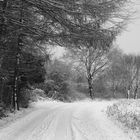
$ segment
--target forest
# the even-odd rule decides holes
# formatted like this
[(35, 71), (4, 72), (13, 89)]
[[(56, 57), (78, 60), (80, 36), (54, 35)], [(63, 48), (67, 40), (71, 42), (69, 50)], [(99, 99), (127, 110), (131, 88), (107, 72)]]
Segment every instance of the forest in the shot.
[[(18, 110), (22, 107), (27, 108), (30, 101), (35, 100), (36, 96), (41, 96), (69, 102), (76, 98), (74, 94), (81, 94), (93, 99), (96, 98), (139, 98), (139, 90), (140, 56), (130, 55), (125, 54), (115, 46), (113, 42), (116, 38), (124, 29), (130, 19), (132, 12), (128, 10), (127, 6), (129, 2), (129, 0), (67, 0), (11, 0), (1, 0), (0, 3), (0, 111), (7, 110), (7, 109), (13, 111)], [(53, 50), (57, 46), (66, 48), (66, 52), (61, 59), (52, 59), (52, 55), (49, 50)], [(38, 89), (42, 90), (42, 92), (34, 92)]]

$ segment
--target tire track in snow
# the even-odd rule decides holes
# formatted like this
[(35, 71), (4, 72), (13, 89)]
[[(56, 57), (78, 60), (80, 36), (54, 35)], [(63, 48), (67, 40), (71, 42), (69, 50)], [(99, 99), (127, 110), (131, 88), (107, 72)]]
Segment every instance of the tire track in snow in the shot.
[(31, 113), (23, 118), (12, 124), (2, 130), (0, 130), (0, 140), (139, 140), (134, 138), (130, 138), (119, 128), (107, 118), (102, 110), (106, 108), (106, 106), (111, 103), (105, 101), (98, 101), (90, 102), (86, 102), (64, 103), (58, 103), (54, 102), (50, 103), (45, 103), (45, 102), (40, 105), (36, 106), (36, 110)]

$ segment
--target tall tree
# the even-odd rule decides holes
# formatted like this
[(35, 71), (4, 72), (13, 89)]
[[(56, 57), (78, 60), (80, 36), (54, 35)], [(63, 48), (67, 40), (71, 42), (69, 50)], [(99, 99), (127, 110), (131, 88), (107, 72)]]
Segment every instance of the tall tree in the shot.
[[(27, 88), (31, 89), (32, 85), (36, 83), (39, 83), (44, 82), (45, 78), (45, 76), (44, 59), (42, 56), (35, 56), (30, 53), (22, 52), (20, 60), (20, 64), (18, 67), (18, 84), (17, 91), (18, 89), (17, 100), (18, 103), (19, 105), (22, 99), (21, 93), (22, 89)], [(5, 96), (8, 96), (10, 100), (8, 102), (9, 102), (8, 105), (10, 105), (14, 103), (11, 99), (12, 98), (14, 98), (13, 93), (11, 96), (11, 93), (15, 92), (13, 91), (14, 87), (13, 87), (15, 83), (14, 84), (15, 79), (14, 75), (15, 67), (14, 68), (15, 62), (15, 57), (11, 57), (14, 56), (13, 53), (14, 52), (9, 51), (6, 56), (2, 59), (4, 60), (1, 66), (2, 70), (6, 73), (5, 79), (2, 79), (3, 81), (1, 89), (1, 94), (3, 97), (6, 93), (7, 92), (10, 94)], [(5, 99), (4, 97), (2, 98), (5, 103), (7, 102), (7, 99)], [(10, 91), (5, 91), (9, 89), (7, 88), (10, 88)], [(11, 89), (12, 87), (12, 91)]]
[(125, 66), (124, 68), (128, 71), (127, 80), (126, 87), (127, 85), (127, 98), (130, 98), (130, 94), (134, 93), (133, 94), (134, 98), (137, 98), (137, 94), (139, 85), (139, 75), (140, 67), (139, 63), (140, 61), (139, 56), (131, 55), (124, 55), (124, 66)]
[[(122, 29), (122, 25), (120, 24), (124, 23), (124, 17), (121, 16), (119, 12), (116, 12), (116, 10), (123, 3), (117, 0), (118, 4), (114, 1), (99, 1), (85, 0), (83, 5), (84, 9), (82, 10), (86, 13), (81, 17), (79, 17), (79, 23), (82, 27), (84, 26), (88, 27), (92, 29), (90, 32), (88, 29), (88, 34), (91, 35), (92, 33), (92, 38), (88, 37), (88, 39), (83, 38), (83, 40), (79, 40), (72, 38), (72, 42), (73, 41), (77, 43), (77, 48), (75, 50), (75, 55), (80, 56), (79, 60), (84, 63), (84, 64), (86, 68), (88, 82), (89, 88), (89, 93), (92, 98), (93, 88), (93, 78), (97, 72), (98, 71), (102, 71), (105, 67), (108, 62), (106, 54), (110, 47), (111, 47), (112, 43), (116, 36), (121, 30)], [(115, 18), (116, 18), (122, 22), (117, 22)], [(81, 33), (85, 33), (86, 31), (85, 30)], [(92, 19), (93, 17), (91, 16), (94, 16), (94, 20)], [(86, 15), (88, 12), (88, 16)], [(94, 29), (94, 33), (93, 35), (93, 31)], [(118, 15), (117, 16), (117, 17), (114, 16)]]
[(120, 93), (121, 95), (121, 97), (125, 97), (129, 98), (134, 97), (132, 98), (137, 98), (139, 90), (140, 74), (139, 76), (140, 68), (140, 64), (139, 66), (140, 61), (139, 56), (135, 55), (125, 54), (120, 50), (117, 48), (113, 48), (110, 52), (108, 56), (109, 62), (110, 60), (110, 65), (108, 70), (107, 71), (105, 79), (106, 79), (108, 87), (112, 91), (113, 95), (113, 97), (118, 97), (117, 93)]
[(89, 94), (92, 99), (94, 96), (94, 81), (99, 75), (103, 74), (103, 73), (108, 66), (109, 62), (107, 56), (107, 51), (102, 50), (98, 48), (96, 49), (92, 47), (86, 48), (88, 47), (83, 47), (75, 49), (72, 50), (71, 48), (71, 58), (75, 60), (76, 64), (78, 67), (82, 67), (82, 70), (83, 68), (86, 75), (89, 89)]

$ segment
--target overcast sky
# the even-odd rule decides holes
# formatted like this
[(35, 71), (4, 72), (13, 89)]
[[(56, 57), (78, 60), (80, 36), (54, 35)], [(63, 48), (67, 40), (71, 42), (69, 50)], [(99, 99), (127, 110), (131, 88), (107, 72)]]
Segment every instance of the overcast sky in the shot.
[(135, 10), (136, 8), (136, 13), (135, 15), (136, 19), (130, 22), (127, 27), (127, 30), (122, 32), (120, 36), (118, 36), (117, 43), (122, 50), (126, 53), (131, 53), (140, 54), (140, 0), (134, 0), (136, 1)]

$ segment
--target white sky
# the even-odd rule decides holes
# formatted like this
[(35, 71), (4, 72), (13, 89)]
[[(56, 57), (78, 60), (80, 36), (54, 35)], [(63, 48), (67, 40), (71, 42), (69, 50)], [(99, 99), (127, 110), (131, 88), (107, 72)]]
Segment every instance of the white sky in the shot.
[(134, 0), (136, 1), (136, 5), (135, 8), (137, 12), (136, 11), (135, 17), (137, 17), (137, 18), (133, 20), (128, 24), (127, 29), (125, 32), (124, 30), (120, 36), (118, 36), (117, 42), (116, 42), (119, 46), (124, 52), (129, 54), (131, 53), (136, 54), (140, 54), (140, 0)]

